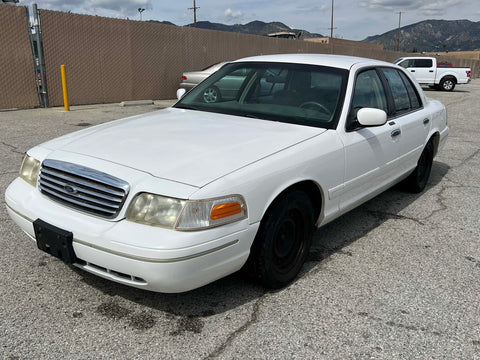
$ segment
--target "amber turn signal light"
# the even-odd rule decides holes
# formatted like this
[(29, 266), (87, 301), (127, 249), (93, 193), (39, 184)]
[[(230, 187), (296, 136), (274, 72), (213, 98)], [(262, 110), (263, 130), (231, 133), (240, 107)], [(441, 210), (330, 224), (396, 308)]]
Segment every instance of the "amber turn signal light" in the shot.
[(221, 204), (214, 206), (211, 212), (210, 216), (212, 220), (215, 220), (227, 217), (238, 214), (242, 212), (242, 205), (237, 202), (231, 202), (229, 203)]

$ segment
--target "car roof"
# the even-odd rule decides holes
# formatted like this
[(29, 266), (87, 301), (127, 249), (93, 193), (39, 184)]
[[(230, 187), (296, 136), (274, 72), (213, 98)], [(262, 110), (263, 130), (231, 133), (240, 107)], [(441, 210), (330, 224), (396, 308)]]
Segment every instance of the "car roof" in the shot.
[(275, 55), (268, 55), (249, 57), (237, 60), (234, 62), (272, 62), (295, 63), (302, 64), (326, 66), (338, 68), (349, 69), (355, 65), (364, 63), (367, 65), (386, 65), (391, 66), (393, 64), (377, 60), (367, 58), (348, 56), (340, 55), (318, 54), (279, 54)]

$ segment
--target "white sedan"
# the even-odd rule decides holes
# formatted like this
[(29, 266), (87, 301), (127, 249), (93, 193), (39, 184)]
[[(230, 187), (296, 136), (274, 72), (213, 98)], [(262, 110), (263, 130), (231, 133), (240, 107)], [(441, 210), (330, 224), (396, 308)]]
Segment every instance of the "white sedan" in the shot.
[[(401, 181), (409, 191), (421, 192), (427, 185), (434, 157), (446, 140), (448, 133), (445, 107), (438, 101), (426, 98), (422, 90), (403, 69), (393, 64), (362, 58), (326, 55), (291, 54), (246, 58), (228, 64), (193, 89), (170, 108), (103, 124), (55, 139), (30, 149), (24, 158), (19, 177), (10, 184), (5, 195), (9, 215), (36, 243), (39, 249), (94, 274), (127, 285), (160, 292), (181, 292), (199, 287), (243, 268), (267, 287), (276, 288), (287, 285), (297, 276), (309, 251), (314, 229), (327, 223)], [(205, 101), (204, 90), (217, 84), (233, 73), (244, 75), (234, 97), (222, 96), (215, 102)]]

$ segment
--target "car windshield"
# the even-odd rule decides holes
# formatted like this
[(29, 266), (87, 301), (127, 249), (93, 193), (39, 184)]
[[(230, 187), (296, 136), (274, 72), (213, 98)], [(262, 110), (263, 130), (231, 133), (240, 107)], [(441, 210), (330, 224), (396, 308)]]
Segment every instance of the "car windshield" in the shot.
[(347, 70), (328, 67), (299, 64), (245, 62), (226, 65), (194, 88), (181, 99), (174, 107), (178, 108), (220, 113), (311, 126), (326, 128), (335, 128), (342, 108), (348, 74)]

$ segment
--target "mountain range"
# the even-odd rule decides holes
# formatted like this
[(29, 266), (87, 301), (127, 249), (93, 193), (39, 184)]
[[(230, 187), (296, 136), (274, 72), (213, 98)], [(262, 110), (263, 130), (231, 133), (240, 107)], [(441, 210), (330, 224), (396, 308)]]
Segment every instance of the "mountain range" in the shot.
[[(401, 27), (400, 34), (399, 50), (405, 52), (420, 52), (424, 51), (428, 52), (443, 51), (467, 51), (480, 50), (480, 22), (474, 22), (467, 20), (426, 20), (414, 24)], [(293, 32), (297, 34), (301, 34), (300, 38), (307, 38), (324, 37), (324, 35), (313, 33), (300, 29), (293, 29), (280, 22), (273, 22), (267, 23), (260, 21), (255, 21), (245, 24), (226, 25), (219, 23), (214, 23), (206, 21), (197, 22), (197, 28), (257, 35), (265, 36), (270, 33), (281, 32)], [(383, 34), (368, 37), (361, 41), (380, 44), (387, 50), (397, 50), (398, 29), (394, 29)], [(169, 22), (162, 22), (160, 23), (171, 25), (176, 25)], [(193, 27), (193, 24), (189, 24), (188, 27)], [(160, 22), (152, 20), (150, 22)]]
[[(455, 20), (451, 21), (443, 20), (426, 20), (400, 28), (400, 35), (399, 50), (407, 52), (420, 52), (424, 51), (428, 52), (443, 51), (467, 51), (480, 50), (480, 22), (474, 22), (467, 20)], [(362, 41), (381, 44), (388, 50), (397, 50), (398, 29), (394, 29), (381, 35), (370, 36)]]
[[(301, 34), (300, 38), (308, 38), (323, 37), (323, 35), (315, 33), (311, 33), (305, 30), (297, 29), (293, 29), (280, 22), (273, 22), (267, 23), (256, 20), (258, 21), (253, 21), (246, 24), (241, 24), (227, 25), (219, 23), (214, 23), (207, 21), (201, 21), (197, 22), (197, 28), (230, 32), (265, 36), (270, 33), (281, 32), (293, 32), (298, 35)], [(169, 25), (176, 25), (170, 22), (163, 21), (161, 23)], [(187, 27), (194, 27), (194, 24), (188, 24)], [(149, 20), (152, 22), (157, 22), (159, 21)]]

